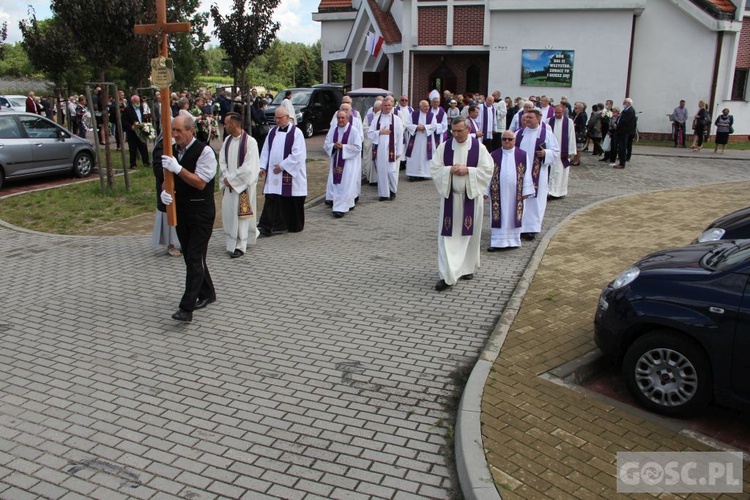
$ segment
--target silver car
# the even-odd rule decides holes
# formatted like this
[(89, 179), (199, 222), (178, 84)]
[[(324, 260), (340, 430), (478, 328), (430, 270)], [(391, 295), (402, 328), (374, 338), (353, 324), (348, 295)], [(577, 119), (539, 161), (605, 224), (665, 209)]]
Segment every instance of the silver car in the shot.
[(0, 113), (0, 189), (6, 180), (43, 176), (54, 172), (69, 171), (77, 177), (86, 177), (91, 173), (95, 164), (95, 152), (90, 141), (75, 135), (63, 127), (44, 117), (30, 113), (9, 111)]
[(18, 111), (22, 112), (26, 111), (26, 97), (22, 95), (0, 95), (0, 111)]

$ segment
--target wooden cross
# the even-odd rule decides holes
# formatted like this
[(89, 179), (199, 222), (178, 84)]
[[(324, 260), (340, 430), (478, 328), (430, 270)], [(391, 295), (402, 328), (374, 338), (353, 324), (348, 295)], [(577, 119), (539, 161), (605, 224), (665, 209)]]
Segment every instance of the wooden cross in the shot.
[[(161, 36), (159, 57), (168, 58), (168, 44), (167, 33), (174, 33), (189, 32), (191, 26), (190, 22), (182, 22), (168, 23), (166, 19), (166, 0), (156, 0), (156, 24), (134, 25), (134, 32), (138, 35), (157, 35)], [(169, 156), (173, 156), (172, 147), (171, 120), (170, 91), (169, 86), (160, 89), (161, 95), (161, 122), (163, 154)], [(174, 178), (172, 172), (164, 170), (164, 189), (174, 198)], [(175, 202), (167, 206), (168, 225), (176, 226), (176, 218)]]

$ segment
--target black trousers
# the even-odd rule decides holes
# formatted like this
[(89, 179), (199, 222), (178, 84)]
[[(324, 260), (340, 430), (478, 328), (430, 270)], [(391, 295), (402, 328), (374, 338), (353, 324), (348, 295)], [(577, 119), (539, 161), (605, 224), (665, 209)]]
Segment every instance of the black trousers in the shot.
[(305, 196), (299, 196), (285, 197), (275, 194), (265, 194), (264, 208), (258, 223), (258, 228), (261, 233), (265, 235), (270, 235), (274, 233), (287, 232), (299, 232), (303, 230), (305, 221), (304, 214), (304, 210)]
[(501, 148), (502, 144), (502, 132), (497, 132), (496, 130), (493, 134), (492, 143), (492, 149), (489, 151), (491, 152)]
[(144, 166), (148, 167), (150, 164), (148, 149), (146, 144), (140, 140), (134, 132), (127, 132), (127, 140), (129, 149), (130, 161), (130, 167), (135, 169), (136, 165), (137, 155), (140, 153)]
[(215, 217), (215, 207), (213, 197), (208, 201), (192, 201), (188, 199), (177, 199), (177, 224), (176, 228), (186, 266), (186, 273), (185, 290), (179, 305), (180, 309), (187, 311), (194, 311), (197, 299), (214, 299), (216, 295), (213, 283), (207, 266), (206, 259), (208, 245), (213, 229)]
[(493, 151), (494, 137), (491, 139), (483, 139), (483, 143), (486, 148), (489, 151), (487, 152), (491, 152)]
[(625, 166), (628, 156), (628, 144), (630, 143), (632, 148), (632, 138), (629, 142), (630, 135), (622, 135), (624, 136), (617, 135), (617, 155), (619, 158), (619, 165)]

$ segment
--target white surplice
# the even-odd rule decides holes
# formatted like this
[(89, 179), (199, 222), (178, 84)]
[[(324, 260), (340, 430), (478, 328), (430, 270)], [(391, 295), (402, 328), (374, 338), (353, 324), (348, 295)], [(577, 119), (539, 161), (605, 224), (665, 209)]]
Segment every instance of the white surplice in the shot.
[(363, 136), (363, 154), (362, 167), (363, 173), (368, 183), (377, 183), (377, 172), (372, 158), (373, 144), (369, 137), (369, 131), (371, 123), (379, 116), (379, 113), (374, 113), (370, 112), (364, 117), (363, 126), (364, 131)]
[(331, 159), (329, 170), (329, 178), (331, 185), (331, 193), (333, 204), (332, 211), (346, 213), (355, 206), (355, 200), (359, 194), (359, 188), (361, 184), (361, 170), (362, 136), (360, 131), (352, 125), (348, 139), (340, 151), (344, 161), (344, 168), (340, 184), (334, 184), (333, 174), (334, 162), (338, 159), (334, 156), (338, 150), (334, 148), (334, 133), (338, 133), (337, 142), (343, 142), (343, 137), (349, 125), (345, 127), (335, 127), (329, 130), (324, 143), (324, 150)]
[[(359, 131), (360, 137), (364, 137), (363, 125), (359, 115), (356, 116), (351, 114), (349, 118), (349, 123), (351, 123), (353, 127)], [(329, 169), (329, 174), (326, 187), (326, 201), (333, 201), (333, 180), (332, 173)], [(338, 110), (334, 115), (329, 128), (329, 132), (337, 127), (337, 118)], [(357, 187), (357, 196), (359, 196), (361, 189), (361, 181)], [(360, 163), (360, 173), (361, 171), (361, 161)]]
[[(521, 142), (516, 141), (517, 146), (526, 153), (528, 168), (532, 169), (535, 156), (536, 142), (544, 126), (546, 131), (545, 144), (545, 155), (541, 162), (541, 166), (538, 181), (538, 188), (536, 192), (536, 196), (532, 196), (524, 201), (524, 214), (522, 224), (522, 233), (540, 233), (542, 222), (546, 209), (548, 189), (548, 166), (552, 165), (559, 157), (559, 144), (551, 128), (545, 123), (541, 123), (535, 130), (528, 127), (523, 129), (523, 138)], [(515, 133), (518, 139), (521, 130)]]
[[(501, 248), (521, 246), (521, 227), (516, 227), (516, 215), (518, 168), (515, 157), (516, 148), (508, 150), (502, 148), (502, 166), (499, 170), (498, 178), (500, 195), (501, 228), (491, 228), (491, 236), (490, 247)], [(534, 191), (530, 168), (526, 168), (523, 177), (522, 196), (533, 195)], [(490, 192), (488, 187), (487, 195)], [(493, 200), (490, 198), (490, 205)]]
[[(428, 146), (428, 137), (433, 135), (437, 127), (434, 114), (431, 118), (428, 123), (427, 114), (420, 111), (416, 124), (413, 120), (413, 114), (406, 115), (406, 128), (409, 134), (414, 140), (411, 156), (406, 158), (406, 175), (411, 177), (430, 178), (430, 161), (427, 150)], [(416, 130), (419, 125), (424, 126), (424, 130)], [(432, 154), (432, 146), (429, 146)]]
[[(287, 132), (282, 132), (277, 127), (273, 143), (269, 151), (269, 144), (270, 134), (266, 137), (260, 157), (260, 165), (263, 170), (267, 169), (264, 190), (264, 194), (271, 194), (282, 195), (282, 180), (284, 172), (288, 172), (292, 178), (292, 191), (291, 196), (307, 196), (306, 159), (306, 145), (304, 135), (297, 126), (294, 130), (294, 138), (290, 155), (284, 158), (284, 149), (287, 134), (291, 132), (292, 127), (289, 123)], [(277, 173), (273, 172), (275, 165), (279, 165), (283, 171)]]
[[(225, 234), (226, 244), (226, 250), (232, 252), (236, 249), (246, 252), (248, 243), (254, 246), (257, 236), (257, 224), (258, 216), (257, 211), (256, 190), (260, 167), (258, 149), (256, 140), (248, 134), (240, 134), (237, 138), (229, 134), (221, 147), (219, 158), (220, 178), (219, 185), (223, 193), (222, 206), (222, 222)], [(245, 191), (249, 194), (253, 215), (249, 217), (238, 218), (239, 194)], [(239, 154), (240, 146), (243, 136), (246, 141), (243, 163), (239, 165)], [(225, 185), (225, 179), (229, 182), (231, 188)], [(228, 154), (224, 154), (229, 143)]]
[[(454, 285), (461, 276), (475, 273), (480, 267), (481, 234), (483, 215), (483, 197), (493, 173), (494, 163), (486, 148), (479, 142), (479, 160), (476, 168), (469, 167), (469, 172), (466, 176), (452, 175), (450, 171), (452, 165), (444, 165), (444, 148), (449, 144), (453, 145), (454, 153), (453, 164), (466, 165), (468, 154), (473, 139), (469, 138), (463, 144), (456, 141), (447, 141), (441, 144), (433, 157), (431, 165), (431, 175), (440, 196), (440, 223), (438, 229), (438, 266), (440, 278), (448, 285)], [(467, 196), (474, 200), (473, 233), (469, 236), (462, 236), (464, 201)], [(453, 191), (453, 215), (452, 236), (441, 236), (444, 212), (444, 201)]]
[[(369, 137), (373, 144), (373, 148), (377, 148), (377, 156), (375, 162), (375, 167), (377, 171), (378, 192), (380, 197), (389, 198), (390, 194), (397, 192), (400, 161), (404, 150), (403, 135), (404, 128), (401, 119), (393, 113), (385, 114), (381, 113), (373, 118), (369, 131)], [(394, 155), (393, 161), (389, 161), (389, 150), (390, 136), (386, 134), (381, 135), (380, 131), (391, 127), (393, 121)]]
[[(549, 179), (549, 196), (560, 197), (567, 195), (570, 167), (564, 167), (561, 154), (550, 168)], [(568, 120), (568, 155), (570, 159), (575, 156), (577, 151), (576, 138), (573, 120), (564, 116), (561, 120), (555, 120), (555, 128), (554, 132), (559, 144), (562, 145), (562, 140), (563, 120)]]

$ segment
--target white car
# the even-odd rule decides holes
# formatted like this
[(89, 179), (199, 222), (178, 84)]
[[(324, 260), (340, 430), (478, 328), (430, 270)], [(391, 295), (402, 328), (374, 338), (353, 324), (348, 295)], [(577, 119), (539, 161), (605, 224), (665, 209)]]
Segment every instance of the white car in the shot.
[(13, 111), (26, 112), (26, 101), (27, 97), (20, 95), (0, 95), (0, 111)]

